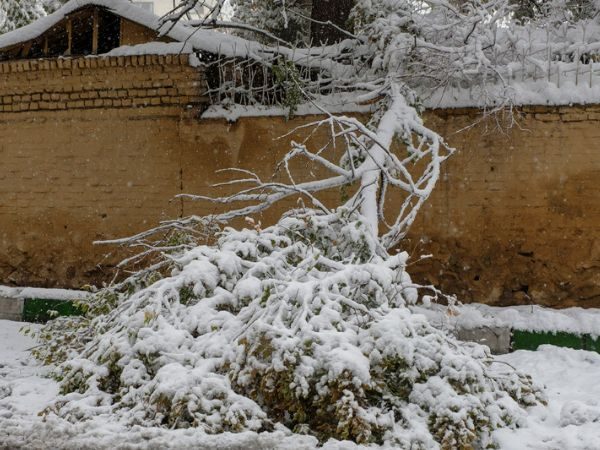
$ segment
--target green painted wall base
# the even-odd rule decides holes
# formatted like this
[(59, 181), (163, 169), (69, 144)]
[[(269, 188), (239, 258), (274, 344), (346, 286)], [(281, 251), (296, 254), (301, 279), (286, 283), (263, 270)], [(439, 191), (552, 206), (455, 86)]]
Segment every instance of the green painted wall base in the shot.
[(558, 332), (554, 333), (548, 332), (536, 332), (513, 330), (512, 341), (512, 350), (535, 350), (541, 345), (546, 344), (575, 349), (580, 349), (594, 351), (600, 353), (600, 338), (594, 338), (589, 335), (579, 335), (563, 332)]
[(81, 315), (82, 311), (69, 301), (63, 301), (43, 299), (34, 299), (25, 299), (23, 308), (22, 321), (26, 322), (41, 323), (46, 322), (58, 316), (68, 316)]

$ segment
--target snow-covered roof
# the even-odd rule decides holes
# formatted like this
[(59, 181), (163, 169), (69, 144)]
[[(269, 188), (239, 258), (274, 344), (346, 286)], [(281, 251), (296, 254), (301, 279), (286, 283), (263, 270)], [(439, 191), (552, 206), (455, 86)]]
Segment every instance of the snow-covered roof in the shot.
[(186, 51), (201, 51), (228, 56), (245, 57), (253, 52), (255, 44), (240, 38), (215, 31), (194, 28), (178, 23), (170, 29), (168, 25), (161, 23), (160, 17), (139, 7), (127, 0), (71, 0), (54, 13), (40, 19), (31, 24), (10, 32), (0, 35), (0, 49), (8, 48), (37, 38), (63, 20), (70, 14), (85, 7), (94, 6), (106, 8), (109, 12), (158, 32), (171, 39), (181, 42), (186, 42)]
[(275, 48), (217, 31), (194, 27), (184, 22), (178, 22), (173, 26), (163, 23), (160, 17), (135, 5), (128, 0), (70, 0), (56, 12), (38, 20), (31, 24), (0, 36), (0, 51), (37, 39), (65, 19), (71, 14), (86, 7), (95, 6), (104, 8), (111, 13), (155, 31), (163, 36), (180, 43), (180, 47), (139, 44), (125, 49), (121, 47), (110, 52), (111, 55), (131, 54), (158, 54), (162, 54), (166, 51), (177, 53), (197, 53), (201, 61), (203, 53), (226, 57), (247, 58), (258, 60), (271, 60), (274, 54), (282, 55), (291, 61), (307, 67), (324, 69), (336, 77), (344, 78), (352, 71), (352, 67), (332, 60), (315, 57), (308, 51), (283, 47)]

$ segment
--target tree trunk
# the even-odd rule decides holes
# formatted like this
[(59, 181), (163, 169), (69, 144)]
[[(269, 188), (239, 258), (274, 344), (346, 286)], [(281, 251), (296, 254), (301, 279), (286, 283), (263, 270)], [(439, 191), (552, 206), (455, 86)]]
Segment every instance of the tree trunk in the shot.
[(311, 38), (314, 45), (325, 44), (332, 44), (349, 37), (334, 26), (347, 30), (349, 14), (354, 4), (354, 0), (313, 0), (311, 17), (314, 21), (311, 25)]

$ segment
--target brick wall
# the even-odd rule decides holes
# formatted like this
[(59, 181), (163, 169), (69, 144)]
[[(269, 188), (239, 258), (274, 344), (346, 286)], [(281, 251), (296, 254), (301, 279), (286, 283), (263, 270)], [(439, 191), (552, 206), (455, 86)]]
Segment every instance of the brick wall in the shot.
[[(87, 282), (97, 283), (111, 279), (111, 267), (121, 255), (115, 248), (92, 246), (92, 241), (126, 236), (147, 229), (162, 220), (188, 214), (212, 212), (212, 206), (172, 199), (177, 193), (211, 193), (210, 184), (221, 179), (214, 171), (233, 166), (251, 168), (266, 177), (289, 146), (275, 138), (315, 117), (300, 117), (289, 121), (276, 117), (246, 118), (232, 124), (222, 120), (198, 120), (197, 113), (204, 103), (202, 74), (179, 57), (135, 57), (127, 58), (91, 58), (30, 63), (0, 63), (0, 161), (0, 284), (30, 284), (49, 287), (78, 287)], [(477, 118), (474, 110), (443, 110), (426, 113), (426, 123), (444, 134), (459, 151), (447, 164), (442, 181), (430, 202), (425, 207), (404, 247), (416, 257), (410, 270), (419, 281), (435, 283), (466, 301), (481, 301), (493, 304), (536, 303), (557, 306), (600, 306), (600, 160), (597, 149), (600, 141), (600, 106), (561, 108), (534, 107), (524, 110), (518, 126), (498, 133), (491, 120), (456, 134)], [(313, 143), (326, 139), (325, 130), (313, 136)], [(336, 203), (339, 192), (329, 192), (327, 201)], [(262, 222), (273, 221), (279, 211), (271, 211)], [(419, 255), (434, 253), (434, 258), (417, 261)], [(301, 129), (290, 138), (301, 140)]]
[(439, 111), (428, 116), (428, 123), (449, 138), (459, 153), (448, 161), (441, 184), (416, 224), (413, 234), (424, 234), (424, 239), (413, 237), (412, 241), (420, 254), (434, 254), (435, 258), (412, 267), (422, 281), (428, 281), (444, 287), (467, 301), (479, 301), (495, 304), (527, 304), (538, 303), (554, 306), (600, 306), (600, 163), (600, 106), (592, 105), (585, 107), (525, 107), (517, 125), (499, 132), (492, 120), (457, 134), (462, 129), (475, 121), (477, 112), (466, 110)]
[(95, 57), (73, 59), (29, 60), (0, 63), (0, 112), (44, 111), (69, 110), (100, 108), (124, 108), (166, 105), (185, 106), (205, 103), (206, 99), (199, 94), (204, 83), (202, 73), (188, 65), (188, 55), (147, 56)]

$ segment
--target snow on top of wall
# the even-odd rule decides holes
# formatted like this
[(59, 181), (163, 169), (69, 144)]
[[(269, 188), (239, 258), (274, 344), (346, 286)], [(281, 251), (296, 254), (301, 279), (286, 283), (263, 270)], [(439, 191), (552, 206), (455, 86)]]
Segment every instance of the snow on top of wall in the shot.
[(0, 297), (20, 299), (29, 299), (33, 298), (38, 299), (57, 300), (61, 300), (65, 301), (70, 300), (82, 300), (92, 295), (86, 291), (59, 289), (37, 288), (27, 287), (16, 287), (0, 286)]
[(18, 292), (19, 292), (19, 288), (17, 288), (5, 286), (0, 285), (0, 297), (11, 298), (17, 298)]
[(187, 54), (192, 53), (194, 49), (189, 42), (173, 42), (169, 43), (159, 42), (148, 42), (150, 43), (139, 44), (131, 46), (126, 45), (119, 47), (99, 56), (122, 56), (145, 55), (166, 55)]
[[(304, 103), (297, 105), (294, 114), (295, 116), (323, 114), (324, 109), (333, 114), (346, 113), (369, 113), (373, 112), (374, 104), (360, 104), (356, 103), (356, 95), (348, 93), (335, 94), (335, 95), (319, 97), (318, 103)], [(247, 106), (235, 104), (231, 105), (217, 104), (219, 105), (211, 105), (202, 115), (202, 119), (224, 119), (233, 122), (242, 117), (256, 117), (289, 116), (289, 108), (282, 106), (275, 106), (257, 105)]]
[(594, 75), (593, 81), (583, 80), (576, 81), (573, 76), (564, 76), (559, 85), (553, 80), (512, 81), (508, 86), (492, 85), (487, 85), (487, 92), (483, 93), (476, 88), (463, 88), (457, 87), (437, 90), (433, 94), (426, 96), (422, 93), (424, 99), (423, 103), (426, 108), (432, 108), (494, 107), (488, 103), (490, 98), (502, 99), (506, 98), (515, 105), (563, 106), (577, 104), (600, 104), (600, 80)]
[[(188, 43), (187, 52), (192, 50), (210, 52), (232, 57), (245, 57), (258, 51), (258, 44), (230, 35), (215, 31), (193, 28), (184, 25), (180, 23), (176, 24), (168, 31), (168, 24), (162, 24), (159, 17), (126, 0), (71, 0), (55, 12), (19, 29), (0, 35), (0, 49), (25, 42), (36, 38), (57, 24), (68, 15), (85, 6), (96, 6), (103, 7), (114, 13), (126, 19), (157, 31), (176, 41)], [(151, 49), (146, 47), (146, 51)]]
[(506, 307), (495, 307), (482, 304), (466, 304), (457, 307), (452, 315), (448, 315), (446, 306), (434, 305), (430, 308), (414, 307), (415, 311), (427, 316), (434, 326), (445, 326), (453, 329), (457, 328), (470, 329), (482, 327), (509, 327), (515, 330), (535, 332), (565, 332), (579, 335), (590, 334), (595, 338), (600, 336), (600, 309), (587, 309), (575, 307), (563, 309), (553, 309), (535, 305), (512, 306)]
[(172, 42), (168, 43), (160, 42), (148, 42), (150, 43), (139, 44), (131, 46), (126, 45), (118, 47), (104, 54), (96, 55), (88, 55), (87, 58), (105, 57), (128, 56), (153, 55), (176, 55), (185, 54), (189, 55), (189, 65), (193, 67), (199, 67), (201, 64), (200, 56), (194, 52), (194, 47), (188, 42)]

